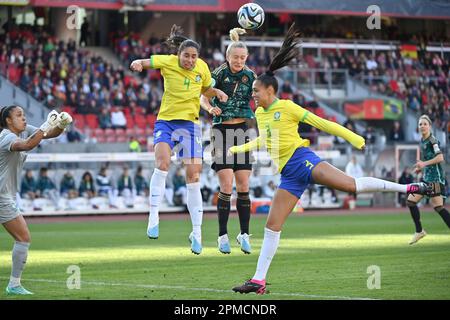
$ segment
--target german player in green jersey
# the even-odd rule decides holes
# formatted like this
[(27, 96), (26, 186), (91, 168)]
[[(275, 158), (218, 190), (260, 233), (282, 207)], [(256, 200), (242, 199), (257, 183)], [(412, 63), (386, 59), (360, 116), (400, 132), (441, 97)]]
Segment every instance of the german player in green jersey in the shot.
[[(433, 136), (431, 131), (432, 125), (431, 119), (426, 115), (422, 115), (419, 119), (418, 125), (422, 138), (420, 144), (420, 158), (415, 165), (416, 172), (423, 172), (422, 181), (432, 184), (433, 190), (430, 196), (430, 202), (434, 209), (442, 218), (450, 229), (450, 215), (448, 211), (444, 206), (445, 190), (445, 172), (442, 166), (445, 162), (443, 154), (440, 148), (440, 142)], [(412, 194), (408, 196), (407, 202), (416, 230), (409, 244), (411, 245), (418, 242), (421, 239), (426, 236), (426, 232), (422, 227), (420, 219), (420, 212), (417, 205), (424, 195)]]
[(272, 159), (276, 163), (281, 174), (281, 182), (273, 198), (264, 233), (264, 237), (254, 277), (242, 285), (232, 289), (237, 292), (244, 293), (254, 292), (262, 295), (266, 289), (266, 276), (272, 260), (277, 250), (283, 225), (304, 191), (312, 182), (342, 191), (354, 193), (369, 192), (390, 192), (419, 193), (424, 194), (428, 192), (428, 186), (424, 183), (419, 183), (403, 185), (371, 177), (352, 178), (330, 164), (324, 161), (308, 148), (309, 140), (300, 137), (298, 131), (298, 122), (303, 122), (330, 134), (341, 137), (349, 142), (356, 148), (360, 150), (365, 147), (365, 140), (360, 136), (334, 122), (323, 119), (302, 108), (291, 101), (277, 98), (278, 82), (274, 75), (275, 71), (285, 66), (298, 55), (299, 33), (292, 24), (280, 49), (273, 59), (265, 73), (257, 77), (253, 84), (253, 97), (258, 107), (255, 113), (260, 134), (258, 138), (244, 145), (234, 146), (229, 149), (229, 153), (238, 153), (245, 152), (258, 145), (265, 144)]
[(229, 147), (243, 144), (249, 141), (248, 129), (246, 120), (255, 118), (250, 106), (252, 87), (256, 74), (245, 65), (248, 57), (248, 49), (244, 42), (239, 41), (239, 34), (245, 33), (245, 29), (235, 28), (230, 31), (231, 42), (226, 51), (226, 62), (212, 72), (213, 87), (220, 89), (227, 94), (229, 98), (226, 102), (222, 102), (215, 98), (210, 101), (206, 96), (201, 96), (201, 107), (214, 116), (211, 139), (213, 147), (212, 153), (213, 157), (212, 169), (216, 171), (219, 179), (220, 189), (217, 205), (219, 228), (218, 247), (219, 251), (225, 254), (229, 254), (231, 250), (227, 229), (227, 224), (230, 211), (230, 202), (233, 186), (233, 177), (236, 181), (237, 197), (236, 206), (238, 213), (240, 225), (240, 232), (237, 236), (237, 240), (243, 252), (247, 254), (251, 253), (249, 234), (250, 211), (251, 205), (249, 194), (249, 179), (252, 167), (250, 152), (244, 154), (227, 157), (226, 153)]

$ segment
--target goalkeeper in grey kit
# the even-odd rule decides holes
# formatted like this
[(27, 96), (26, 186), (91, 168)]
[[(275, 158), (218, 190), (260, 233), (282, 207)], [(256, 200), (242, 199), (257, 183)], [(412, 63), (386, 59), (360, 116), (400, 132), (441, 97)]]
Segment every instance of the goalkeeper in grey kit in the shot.
[(0, 222), (15, 241), (12, 252), (12, 270), (9, 283), (6, 288), (6, 293), (14, 295), (27, 295), (32, 293), (24, 288), (21, 284), (21, 276), (27, 259), (30, 242), (30, 233), (26, 222), (16, 204), (16, 196), (18, 189), (20, 175), (25, 161), (27, 157), (27, 152), (38, 146), (42, 139), (49, 139), (59, 136), (72, 122), (71, 116), (65, 112), (59, 113), (53, 110), (49, 114), (46, 121), (38, 128), (27, 124), (25, 113), (21, 107), (16, 105), (2, 107), (0, 113)]

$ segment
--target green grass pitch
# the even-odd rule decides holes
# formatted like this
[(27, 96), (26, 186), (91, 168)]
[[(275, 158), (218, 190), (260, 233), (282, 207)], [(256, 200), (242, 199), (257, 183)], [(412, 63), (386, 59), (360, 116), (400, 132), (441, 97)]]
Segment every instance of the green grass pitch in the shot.
[[(216, 245), (218, 224), (215, 218), (205, 218), (203, 226), (203, 253), (198, 256), (192, 254), (187, 239), (192, 227), (188, 215), (179, 220), (165, 220), (161, 217), (159, 240), (149, 240), (146, 236), (146, 220), (139, 221), (83, 222), (30, 224), (32, 244), (22, 282), (25, 287), (36, 294), (29, 297), (8, 297), (4, 292), (10, 273), (12, 240), (4, 229), (0, 234), (0, 299), (231, 299), (347, 299), (351, 298), (386, 299), (450, 299), (450, 232), (437, 214), (429, 212), (422, 215), (422, 222), (429, 235), (413, 246), (408, 245), (414, 229), (411, 219), (405, 209), (405, 214), (388, 214), (312, 216), (291, 215), (285, 225), (278, 250), (268, 274), (270, 294), (261, 296), (253, 294), (241, 295), (231, 291), (232, 287), (242, 283), (254, 274), (262, 239), (266, 215), (252, 216), (251, 226), (253, 253), (245, 256), (234, 241), (238, 230), (238, 220), (236, 216), (229, 217), (229, 235), (232, 240), (232, 253), (228, 255), (219, 254)], [(71, 264), (79, 267), (81, 279), (81, 289), (68, 289), (67, 280), (72, 275), (66, 272)], [(368, 290), (368, 267), (374, 265), (380, 268), (380, 289)]]

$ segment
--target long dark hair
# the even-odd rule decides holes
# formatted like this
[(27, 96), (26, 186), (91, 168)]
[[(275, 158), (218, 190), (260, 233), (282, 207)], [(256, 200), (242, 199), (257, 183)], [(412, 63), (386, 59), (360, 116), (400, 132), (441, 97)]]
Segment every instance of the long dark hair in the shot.
[(184, 49), (188, 47), (192, 47), (196, 48), (199, 53), (200, 49), (200, 45), (196, 42), (194, 40), (190, 39), (183, 35), (183, 30), (181, 27), (174, 24), (171, 29), (170, 35), (169, 36), (165, 42), (171, 50), (177, 51), (177, 54), (180, 54)]
[(8, 128), (7, 127), (6, 119), (9, 117), (10, 117), (11, 111), (17, 107), (19, 107), (15, 105), (9, 105), (11, 106), (6, 106), (1, 108), (0, 115), (0, 132), (4, 129)]
[(282, 45), (280, 49), (274, 57), (271, 62), (266, 72), (258, 77), (257, 80), (261, 82), (265, 87), (272, 86), (277, 94), (278, 88), (278, 82), (274, 75), (274, 72), (283, 67), (287, 65), (292, 59), (296, 58), (299, 54), (299, 50), (297, 47), (301, 42), (301, 35), (300, 31), (295, 28), (295, 23), (293, 23), (289, 29), (286, 35)]

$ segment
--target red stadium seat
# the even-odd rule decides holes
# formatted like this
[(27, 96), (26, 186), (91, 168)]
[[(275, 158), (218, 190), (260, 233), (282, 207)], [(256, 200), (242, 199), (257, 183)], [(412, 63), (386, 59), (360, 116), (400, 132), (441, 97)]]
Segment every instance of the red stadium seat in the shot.
[(134, 120), (135, 120), (135, 124), (138, 128), (145, 129), (146, 125), (147, 127), (147, 122), (145, 118), (145, 117), (139, 115), (135, 115)]
[(135, 129), (135, 135), (139, 136), (140, 135), (145, 135), (145, 129), (143, 129), (138, 127), (136, 128)]
[(87, 126), (93, 129), (99, 128), (98, 127), (99, 125), (98, 120), (98, 116), (95, 114), (87, 114), (86, 116), (86, 120)]
[(120, 128), (116, 128), (118, 129), (115, 129), (115, 133), (116, 137), (122, 136), (126, 136), (125, 134), (125, 130)]
[(70, 106), (65, 106), (63, 107), (62, 107), (61, 111), (64, 112), (66, 112), (70, 114), (71, 115), (75, 114), (74, 113), (74, 108)]
[(135, 132), (134, 128), (127, 128), (125, 134), (126, 132), (126, 135), (128, 138), (132, 136), (135, 136)]
[(326, 116), (324, 109), (320, 108), (318, 108), (315, 110), (315, 114), (320, 117), (325, 118)]
[(328, 120), (335, 122), (337, 122), (337, 120), (336, 116), (331, 116), (327, 118), (329, 119)]
[(149, 127), (145, 128), (145, 135), (148, 137), (152, 136), (154, 131), (153, 128)]
[(135, 127), (135, 123), (133, 117), (130, 115), (126, 115), (125, 114), (126, 122), (127, 120), (126, 127), (131, 129)]
[(137, 139), (141, 146), (142, 148), (142, 146), (146, 146), (147, 144), (147, 137), (143, 136), (139, 136)]
[(107, 135), (106, 138), (106, 142), (108, 143), (112, 143), (116, 142), (116, 136), (114, 135)]
[(117, 142), (120, 143), (118, 142), (123, 143), (128, 142), (128, 137), (124, 135), (118, 135), (116, 138), (116, 142)]
[(96, 136), (97, 143), (105, 143), (106, 141), (106, 137), (104, 136)]
[(93, 136), (97, 138), (98, 137), (104, 137), (105, 135), (105, 134), (104, 130), (100, 128), (97, 128), (92, 131)]
[(125, 116), (129, 116), (131, 115), (131, 111), (129, 107), (124, 107), (123, 110), (123, 112)]
[(72, 116), (74, 124), (74, 126), (80, 129), (84, 129), (85, 125), (85, 118), (83, 114), (73, 114)]
[(146, 116), (147, 121), (147, 125), (151, 127), (153, 130), (156, 120), (157, 116), (153, 114), (150, 114)]
[(106, 137), (115, 136), (115, 133), (114, 129), (108, 128), (106, 129), (105, 129), (104, 133)]

